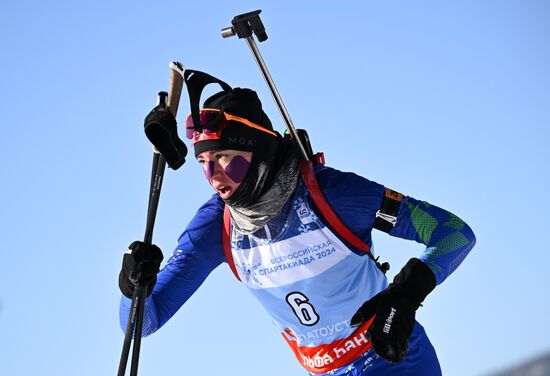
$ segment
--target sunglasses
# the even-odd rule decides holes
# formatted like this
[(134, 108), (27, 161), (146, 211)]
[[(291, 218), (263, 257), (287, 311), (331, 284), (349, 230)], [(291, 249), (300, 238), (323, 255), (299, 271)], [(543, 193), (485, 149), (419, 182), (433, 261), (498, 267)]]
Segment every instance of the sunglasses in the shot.
[(222, 130), (231, 125), (232, 125), (231, 121), (235, 121), (250, 127), (269, 134), (276, 137), (276, 133), (267, 129), (248, 120), (240, 117), (223, 112), (218, 109), (210, 109), (206, 108), (199, 111), (199, 115), (202, 128), (200, 132), (196, 129), (193, 119), (192, 114), (189, 114), (186, 119), (186, 137), (195, 143), (199, 141), (220, 139)]

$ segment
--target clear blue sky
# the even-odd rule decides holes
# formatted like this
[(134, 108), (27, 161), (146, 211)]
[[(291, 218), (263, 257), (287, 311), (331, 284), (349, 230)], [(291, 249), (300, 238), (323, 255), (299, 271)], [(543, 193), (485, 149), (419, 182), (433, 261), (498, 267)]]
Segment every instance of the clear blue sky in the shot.
[[(313, 2), (283, 1), (21, 1), (0, 3), (0, 158), (1, 164), (0, 375), (108, 375), (116, 372), (124, 337), (118, 323), (119, 292), (117, 282), (123, 252), (131, 241), (143, 238), (151, 164), (151, 148), (142, 130), (143, 118), (155, 104), (157, 92), (168, 88), (170, 60), (179, 60), (189, 68), (206, 71), (236, 86), (256, 88), (278, 130), (285, 128), (246, 44), (238, 39), (221, 39), (220, 32), (235, 15), (259, 8), (270, 39), (259, 45), (296, 126), (308, 129), (316, 149), (325, 151), (329, 166), (352, 171), (414, 197), (429, 201), (457, 213), (473, 227), (479, 242), (460, 268), (431, 294), (418, 314), (436, 348), (446, 376), (481, 375), (550, 350), (549, 248), (548, 241), (550, 134), (550, 4), (546, 1), (319, 1)], [(238, 284), (226, 266), (221, 266), (164, 328), (142, 342), (140, 375), (240, 374), (245, 375), (301, 375), (305, 374), (268, 318), (242, 285)], [(181, 231), (211, 192), (192, 156), (179, 171), (166, 171), (154, 239), (168, 258)], [(407, 259), (422, 252), (421, 245), (376, 234), (376, 251), (392, 263), (392, 276)], [(178, 121), (190, 110), (184, 95)]]

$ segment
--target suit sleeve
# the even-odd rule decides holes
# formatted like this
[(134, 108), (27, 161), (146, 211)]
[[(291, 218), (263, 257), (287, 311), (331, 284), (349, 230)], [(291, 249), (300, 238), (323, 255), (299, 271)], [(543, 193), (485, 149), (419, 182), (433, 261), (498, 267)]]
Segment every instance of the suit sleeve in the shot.
[(475, 245), (476, 239), (472, 230), (461, 218), (446, 210), (424, 201), (420, 201), (410, 197), (406, 196), (401, 203), (398, 212), (396, 226), (391, 230), (390, 235), (405, 239), (414, 240), (427, 246), (419, 258), (426, 263), (435, 275), (437, 284), (443, 282), (461, 263)]
[[(217, 266), (225, 260), (222, 245), (222, 226), (223, 204), (218, 195), (214, 196), (200, 208), (178, 240), (178, 245), (158, 275), (156, 284), (151, 295), (146, 299), (145, 304), (143, 327), (143, 337), (153, 333), (165, 324), (175, 313), (193, 294)], [(120, 305), (120, 322), (122, 329), (126, 329), (131, 300), (123, 296)]]
[[(434, 205), (405, 196), (398, 209), (397, 222), (389, 234), (393, 236), (422, 243), (426, 246), (419, 258), (428, 265), (435, 275), (437, 284), (443, 282), (460, 264), (468, 254), (475, 244), (476, 240), (473, 231), (464, 221), (452, 213)], [(372, 244), (371, 233), (374, 226), (377, 211), (381, 208), (384, 197), (385, 187), (379, 184), (352, 173), (339, 171), (331, 168), (322, 166), (316, 168), (316, 175), (320, 186), (327, 200), (345, 225), (367, 244)]]

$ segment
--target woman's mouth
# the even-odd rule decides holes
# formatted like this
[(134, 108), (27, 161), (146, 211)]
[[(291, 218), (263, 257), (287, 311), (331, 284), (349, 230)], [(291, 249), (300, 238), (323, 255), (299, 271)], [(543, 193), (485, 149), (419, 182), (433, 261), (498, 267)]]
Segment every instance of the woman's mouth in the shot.
[(232, 191), (232, 190), (230, 186), (221, 186), (217, 188), (216, 189), (220, 195), (221, 198), (227, 198), (231, 195)]

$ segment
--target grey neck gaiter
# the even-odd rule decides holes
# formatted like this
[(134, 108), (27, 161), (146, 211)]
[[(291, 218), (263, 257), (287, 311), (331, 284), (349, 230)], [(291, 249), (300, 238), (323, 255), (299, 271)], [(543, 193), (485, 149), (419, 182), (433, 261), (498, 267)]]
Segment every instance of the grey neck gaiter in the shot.
[(238, 206), (227, 203), (230, 211), (233, 226), (240, 232), (244, 234), (252, 234), (262, 227), (272, 218), (278, 215), (293, 192), (295, 190), (300, 172), (299, 170), (301, 158), (300, 154), (293, 150), (279, 166), (270, 188), (252, 202), (242, 206)]

